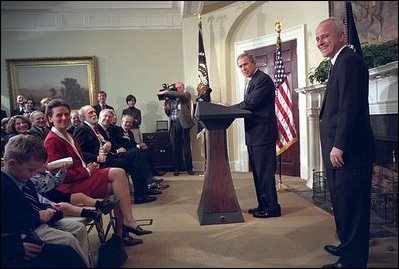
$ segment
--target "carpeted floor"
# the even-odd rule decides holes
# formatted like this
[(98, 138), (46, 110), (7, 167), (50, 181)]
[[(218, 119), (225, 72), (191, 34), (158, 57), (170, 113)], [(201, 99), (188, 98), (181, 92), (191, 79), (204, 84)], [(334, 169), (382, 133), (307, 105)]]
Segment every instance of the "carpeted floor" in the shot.
[[(297, 193), (309, 191), (302, 179), (290, 177), (283, 177), (281, 188), (279, 192), (279, 202), (282, 207), (282, 218), (258, 219), (247, 213), (248, 209), (257, 206), (251, 175), (247, 173), (232, 173), (237, 196), (245, 222), (239, 223), (208, 225), (201, 226), (198, 221), (197, 210), (203, 186), (203, 176), (195, 175), (189, 176), (185, 174), (175, 177), (169, 173), (164, 177), (170, 187), (157, 196), (158, 200), (152, 203), (137, 205), (133, 205), (133, 211), (136, 219), (153, 219), (153, 225), (143, 227), (154, 231), (149, 235), (142, 236), (143, 244), (126, 248), (129, 257), (122, 267), (129, 268), (200, 268), (204, 267), (215, 268), (246, 268), (250, 267), (263, 268), (319, 268), (325, 264), (335, 262), (338, 258), (328, 254), (322, 249), (325, 244), (336, 244), (334, 220), (331, 214), (319, 207), (315, 206), (312, 202)], [(369, 268), (398, 268), (398, 237), (372, 238), (370, 249)], [(93, 231), (90, 236), (92, 250), (98, 249), (98, 239)]]

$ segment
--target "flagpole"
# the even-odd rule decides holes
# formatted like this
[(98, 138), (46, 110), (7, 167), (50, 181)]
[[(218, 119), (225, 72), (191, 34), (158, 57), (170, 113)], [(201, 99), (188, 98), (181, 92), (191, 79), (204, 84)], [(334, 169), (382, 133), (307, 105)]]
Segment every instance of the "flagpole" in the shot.
[[(278, 156), (279, 168), (279, 177), (277, 186), (277, 190), (280, 192), (289, 190), (289, 187), (284, 184), (283, 185), (282, 178), (282, 154), (281, 152)], [(277, 33), (277, 37), (276, 46), (278, 46), (281, 50), (281, 41), (280, 34), (282, 25), (280, 21), (276, 21), (275, 24), (275, 30)]]

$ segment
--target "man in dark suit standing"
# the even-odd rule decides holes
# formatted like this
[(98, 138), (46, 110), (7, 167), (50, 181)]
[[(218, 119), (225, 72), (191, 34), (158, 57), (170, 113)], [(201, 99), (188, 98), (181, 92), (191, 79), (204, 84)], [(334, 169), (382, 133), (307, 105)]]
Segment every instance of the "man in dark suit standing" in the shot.
[(329, 253), (340, 257), (336, 263), (326, 265), (322, 268), (367, 268), (369, 245), (370, 211), (372, 166), (374, 159), (374, 140), (370, 123), (368, 97), (369, 87), (368, 68), (360, 56), (346, 46), (345, 27), (342, 22), (334, 18), (330, 18), (319, 23), (316, 29), (316, 37), (317, 45), (323, 56), (330, 59), (332, 67), (319, 117), (320, 129), (320, 135), (323, 161), (327, 172), (327, 178), (334, 214), (337, 233), (341, 243), (338, 247), (330, 245), (325, 246), (325, 250)]
[(254, 56), (244, 53), (237, 57), (237, 64), (244, 76), (249, 79), (246, 89), (243, 101), (235, 105), (236, 107), (251, 111), (252, 115), (245, 119), (245, 139), (249, 154), (249, 159), (252, 169), (258, 203), (258, 207), (249, 210), (248, 212), (259, 218), (277, 217), (281, 216), (281, 208), (278, 202), (275, 179), (276, 165), (276, 140), (278, 136), (278, 132), (275, 111), (275, 86), (271, 78), (266, 74), (257, 68)]
[(23, 94), (19, 94), (16, 101), (18, 105), (17, 109), (11, 110), (11, 117), (17, 115), (24, 115), (25, 111), (25, 108), (26, 98)]
[(98, 103), (95, 105), (93, 105), (93, 107), (96, 111), (97, 115), (98, 116), (102, 110), (107, 109), (115, 110), (114, 109), (111, 105), (106, 104), (107, 94), (105, 91), (99, 91), (97, 98), (98, 99)]

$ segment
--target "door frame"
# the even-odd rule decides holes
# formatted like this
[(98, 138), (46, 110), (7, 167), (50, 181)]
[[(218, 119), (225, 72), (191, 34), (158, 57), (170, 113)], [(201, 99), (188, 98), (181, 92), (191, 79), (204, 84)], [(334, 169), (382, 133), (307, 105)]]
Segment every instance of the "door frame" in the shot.
[[(281, 32), (281, 40), (283, 44), (286, 41), (297, 40), (297, 63), (298, 87), (300, 88), (306, 86), (305, 45), (305, 25), (303, 24)], [(302, 111), (306, 106), (306, 98), (302, 95), (298, 96), (299, 119), (300, 137), (300, 178), (307, 178), (308, 172), (307, 150), (308, 146), (307, 136), (306, 111)], [(237, 162), (233, 164), (235, 171), (245, 172), (249, 172), (249, 162), (247, 149), (245, 144), (244, 119), (236, 119), (236, 123), (233, 127), (235, 135), (237, 133), (238, 149)], [(248, 40), (238, 42), (234, 43), (235, 51), (234, 59), (237, 59), (238, 55), (248, 50), (251, 50), (275, 44), (277, 39), (277, 33), (268, 35)], [(235, 93), (237, 100), (243, 100), (244, 98), (245, 77), (241, 74), (240, 70), (237, 68), (235, 69), (236, 85)], [(269, 75), (273, 77), (273, 73)]]

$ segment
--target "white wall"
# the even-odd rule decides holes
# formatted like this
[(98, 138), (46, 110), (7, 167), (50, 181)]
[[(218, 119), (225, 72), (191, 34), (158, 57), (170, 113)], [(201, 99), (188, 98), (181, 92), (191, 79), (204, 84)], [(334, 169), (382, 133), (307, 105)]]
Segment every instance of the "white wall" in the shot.
[(143, 119), (142, 132), (155, 131), (155, 120), (166, 118), (163, 111), (161, 102), (159, 102), (155, 94), (165, 82), (169, 83), (178, 80), (184, 80), (182, 48), (182, 37), (181, 30), (171, 29), (173, 30), (112, 30), (44, 32), (2, 32), (1, 52), (1, 87), (2, 109), (9, 109), (9, 97), (7, 83), (7, 73), (4, 59), (15, 58), (59, 57), (76, 56), (97, 56), (99, 88), (106, 91), (108, 95), (107, 102), (113, 106), (120, 117), (122, 110), (126, 107), (125, 98), (129, 93), (137, 97), (137, 107), (142, 110)]

